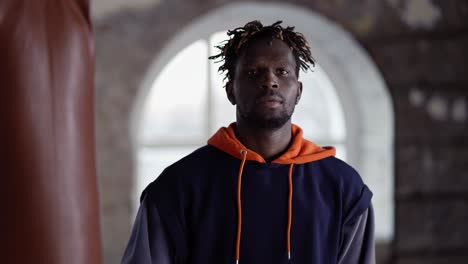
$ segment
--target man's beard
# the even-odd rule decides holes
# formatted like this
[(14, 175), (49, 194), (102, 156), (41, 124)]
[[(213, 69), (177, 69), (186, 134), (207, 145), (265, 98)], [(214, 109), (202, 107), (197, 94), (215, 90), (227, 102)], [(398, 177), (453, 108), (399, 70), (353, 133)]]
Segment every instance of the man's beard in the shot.
[(271, 117), (267, 117), (255, 111), (245, 112), (238, 108), (239, 113), (242, 118), (249, 126), (258, 128), (263, 129), (267, 129), (276, 130), (282, 127), (290, 120), (292, 115), (294, 111), (294, 106), (290, 113), (288, 112), (286, 108), (283, 108), (279, 115)]

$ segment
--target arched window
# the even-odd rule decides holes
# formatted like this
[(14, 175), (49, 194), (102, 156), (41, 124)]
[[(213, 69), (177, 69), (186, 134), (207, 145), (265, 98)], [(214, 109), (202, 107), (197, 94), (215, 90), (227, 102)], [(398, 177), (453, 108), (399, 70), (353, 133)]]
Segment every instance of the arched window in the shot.
[(380, 75), (366, 53), (348, 33), (319, 15), (287, 5), (271, 4), (234, 4), (217, 10), (195, 21), (171, 40), (156, 60), (143, 83), (132, 119), (133, 137), (138, 164), (135, 204), (143, 188), (158, 176), (165, 167), (206, 143), (207, 139), (221, 126), (226, 126), (235, 119), (235, 109), (227, 100), (221, 77), (217, 72), (218, 66), (207, 59), (214, 51), (213, 46), (226, 38), (224, 30), (241, 25), (250, 20), (259, 19), (266, 25), (278, 20), (276, 14), (280, 14), (285, 25), (295, 25), (297, 31), (304, 33), (311, 43), (313, 56), (319, 64), (310, 72), (300, 72), (300, 79), (304, 85), (303, 94), (292, 120), (304, 129), (305, 137), (321, 145), (332, 145), (338, 148), (338, 157), (345, 160), (357, 169), (375, 194), (373, 200), (376, 216), (376, 238), (386, 241), (393, 239), (393, 114), (388, 93)]

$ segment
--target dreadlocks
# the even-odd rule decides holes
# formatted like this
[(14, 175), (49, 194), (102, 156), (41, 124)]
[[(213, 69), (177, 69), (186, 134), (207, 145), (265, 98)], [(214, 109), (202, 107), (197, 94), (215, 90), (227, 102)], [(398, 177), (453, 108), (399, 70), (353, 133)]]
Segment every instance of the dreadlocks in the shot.
[(280, 25), (283, 21), (278, 21), (269, 26), (263, 26), (260, 21), (250, 21), (243, 27), (236, 28), (232, 30), (228, 30), (227, 35), (232, 37), (215, 47), (221, 52), (217, 54), (209, 57), (209, 59), (220, 59), (215, 62), (224, 62), (218, 69), (219, 72), (225, 72), (224, 80), (231, 81), (233, 78), (235, 65), (242, 50), (249, 41), (259, 36), (268, 36), (282, 40), (289, 46), (296, 60), (297, 65), (296, 69), (296, 73), (298, 73), (300, 68), (305, 71), (310, 69), (310, 65), (315, 66), (314, 60), (312, 57), (309, 45), (303, 34), (293, 31), (295, 27), (288, 27), (284, 28)]

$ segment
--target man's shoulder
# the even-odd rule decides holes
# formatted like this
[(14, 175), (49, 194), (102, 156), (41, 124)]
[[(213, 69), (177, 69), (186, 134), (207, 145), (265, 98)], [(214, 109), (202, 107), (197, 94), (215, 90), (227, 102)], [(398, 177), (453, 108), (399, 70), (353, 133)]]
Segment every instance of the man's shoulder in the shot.
[(369, 206), (373, 194), (365, 184), (358, 172), (350, 165), (341, 159), (334, 157), (328, 157), (320, 161), (320, 166), (325, 173), (324, 177), (332, 180), (333, 184), (335, 184), (335, 190), (339, 190), (339, 195), (342, 202), (343, 210), (343, 214), (347, 221), (361, 215)]
[(330, 177), (334, 177), (337, 181), (341, 182), (345, 186), (352, 185), (356, 185), (361, 186), (364, 184), (362, 179), (359, 173), (351, 165), (344, 161), (336, 157), (333, 156), (320, 160), (322, 166), (328, 173)]
[(146, 189), (150, 189), (162, 187), (163, 188), (177, 184), (181, 181), (185, 181), (184, 177), (194, 177), (197, 175), (202, 175), (204, 171), (214, 164), (217, 164), (223, 156), (221, 151), (210, 145), (205, 145), (195, 150), (191, 153), (183, 157), (179, 160), (168, 166), (163, 171)]
[(214, 147), (210, 145), (205, 145), (195, 150), (191, 153), (183, 157), (166, 168), (165, 171), (170, 172), (192, 171), (197, 168), (202, 168), (209, 165), (210, 163), (217, 162), (217, 159), (221, 158), (220, 151)]

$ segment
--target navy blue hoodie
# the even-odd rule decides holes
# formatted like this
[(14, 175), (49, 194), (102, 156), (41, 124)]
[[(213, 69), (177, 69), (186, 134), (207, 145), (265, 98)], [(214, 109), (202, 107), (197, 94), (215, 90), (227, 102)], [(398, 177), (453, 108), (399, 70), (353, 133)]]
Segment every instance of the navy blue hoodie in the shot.
[[(222, 128), (209, 140), (208, 144), (170, 166), (152, 183), (145, 189), (141, 197), (141, 204), (129, 243), (121, 263), (196, 264), (228, 264), (289, 263), (301, 264), (322, 263), (343, 263), (343, 251), (350, 249), (350, 237), (358, 237), (355, 232), (367, 232), (370, 236), (361, 238), (359, 248), (373, 246), (373, 241), (361, 241), (371, 239), (374, 228), (362, 220), (364, 215), (373, 216), (368, 212), (372, 195), (356, 171), (344, 162), (334, 157), (335, 149), (331, 147), (320, 147), (302, 138), (302, 129), (292, 124), (292, 141), (287, 151), (274, 161), (268, 163), (258, 154), (246, 148), (235, 136), (233, 123), (227, 128)], [(371, 263), (358, 260), (374, 257), (356, 255), (353, 259), (360, 263)]]

